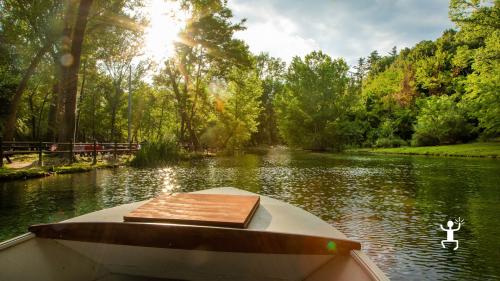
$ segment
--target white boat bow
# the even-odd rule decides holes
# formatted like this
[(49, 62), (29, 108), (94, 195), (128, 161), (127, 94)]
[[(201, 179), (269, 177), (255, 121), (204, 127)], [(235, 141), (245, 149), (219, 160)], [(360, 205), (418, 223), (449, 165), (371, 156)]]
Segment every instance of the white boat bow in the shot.
[[(32, 232), (7, 241), (0, 244), (0, 280), (97, 280), (101, 281), (114, 280), (286, 280), (327, 281), (388, 280), (384, 273), (360, 250), (360, 243), (351, 240), (332, 226), (306, 211), (270, 197), (260, 196), (260, 204), (246, 229), (200, 226), (166, 223), (134, 223), (124, 222), (124, 216), (150, 200), (136, 202), (94, 212), (54, 224), (39, 225), (29, 228)], [(228, 187), (203, 190), (194, 193), (240, 195), (250, 195), (254, 193)]]

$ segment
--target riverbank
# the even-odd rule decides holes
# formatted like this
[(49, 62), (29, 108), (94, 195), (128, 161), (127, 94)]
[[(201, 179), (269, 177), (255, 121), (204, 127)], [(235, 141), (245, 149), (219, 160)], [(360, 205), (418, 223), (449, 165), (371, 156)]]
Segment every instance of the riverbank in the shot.
[(477, 157), (500, 158), (500, 142), (478, 142), (476, 143), (472, 143), (451, 145), (416, 147), (383, 148), (377, 148), (351, 149), (347, 152), (359, 152), (379, 154), (390, 154), (413, 155), (443, 156), (460, 157)]
[(77, 159), (77, 163), (69, 164), (64, 159), (53, 157), (54, 158), (46, 157), (43, 166), (39, 166), (35, 156), (29, 155), (24, 155), (13, 159), (11, 164), (4, 163), (4, 167), (0, 168), (0, 181), (24, 179), (45, 177), (56, 174), (64, 174), (86, 172), (96, 169), (107, 168), (111, 168), (126, 165), (130, 160), (128, 156), (119, 156), (116, 162), (111, 159), (99, 159), (96, 164), (92, 164), (90, 157)]
[[(116, 161), (111, 157), (99, 157), (96, 164), (92, 164), (92, 157), (83, 157), (77, 156), (75, 163), (69, 164), (66, 159), (44, 155), (44, 161), (43, 166), (38, 165), (38, 155), (22, 155), (11, 157), (12, 163), (4, 163), (4, 167), (0, 167), (0, 181), (14, 180), (45, 177), (56, 174), (65, 174), (87, 172), (95, 169), (112, 168), (122, 166), (128, 166), (132, 164), (133, 156), (123, 155), (118, 156)], [(187, 161), (209, 157), (213, 157), (216, 155), (211, 153), (190, 152), (179, 154), (175, 161)], [(161, 163), (155, 163), (160, 166), (172, 161), (166, 161)], [(135, 165), (138, 166), (148, 166), (146, 165)]]

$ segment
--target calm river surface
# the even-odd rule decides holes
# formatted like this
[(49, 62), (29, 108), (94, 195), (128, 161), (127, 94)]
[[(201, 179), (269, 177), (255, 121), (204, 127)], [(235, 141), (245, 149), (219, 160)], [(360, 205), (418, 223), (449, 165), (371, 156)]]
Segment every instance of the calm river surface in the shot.
[[(111, 206), (150, 198), (163, 191), (189, 191), (222, 186), (232, 186), (280, 199), (303, 208), (335, 226), (349, 237), (361, 241), (363, 249), (393, 280), (500, 280), (500, 160), (482, 159), (447, 158), (306, 153), (275, 149), (263, 154), (248, 154), (236, 157), (203, 159), (170, 167), (149, 169), (120, 168), (112, 170), (100, 170), (84, 174), (59, 175), (41, 179), (0, 183), (0, 241), (25, 232), (30, 224), (57, 221)], [(458, 251), (441, 248), (440, 240), (445, 239), (445, 233), (439, 229), (439, 224), (445, 225), (448, 219), (462, 217), (466, 222), (455, 235), (460, 243)]]

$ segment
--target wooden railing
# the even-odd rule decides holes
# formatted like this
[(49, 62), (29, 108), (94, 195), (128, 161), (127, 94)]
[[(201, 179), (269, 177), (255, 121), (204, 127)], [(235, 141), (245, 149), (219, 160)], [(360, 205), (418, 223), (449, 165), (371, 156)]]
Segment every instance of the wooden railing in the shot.
[[(72, 163), (75, 154), (92, 156), (94, 165), (97, 161), (97, 155), (112, 154), (115, 158), (119, 154), (131, 154), (140, 149), (140, 145), (137, 143), (99, 143), (95, 141), (92, 143), (84, 143), (80, 142), (74, 143), (71, 142), (67, 143), (39, 142), (21, 141), (3, 141), (0, 137), (0, 167), (2, 167), (4, 157), (10, 164), (11, 162), (9, 156), (27, 154), (38, 154), (38, 159), (39, 165), (43, 165), (43, 154), (59, 154), (68, 156), (68, 157)], [(70, 154), (73, 157), (69, 157)]]

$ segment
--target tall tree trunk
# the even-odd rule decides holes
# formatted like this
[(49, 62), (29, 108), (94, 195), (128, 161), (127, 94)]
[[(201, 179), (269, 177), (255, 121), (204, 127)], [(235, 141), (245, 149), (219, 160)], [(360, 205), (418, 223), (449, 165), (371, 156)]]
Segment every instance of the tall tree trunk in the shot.
[(39, 49), (23, 76), (15, 92), (10, 104), (8, 114), (4, 126), (4, 132), (3, 136), (4, 140), (12, 140), (15, 132), (16, 127), (17, 113), (18, 107), (21, 100), (22, 95), (27, 86), (29, 80), (34, 73), (38, 65), (44, 56), (49, 50), (52, 45), (52, 41), (48, 40), (43, 47)]
[(178, 84), (175, 76), (170, 67), (170, 65), (166, 66), (166, 71), (173, 88), (176, 100), (177, 100), (178, 108), (178, 114), (180, 118), (180, 127), (179, 140), (182, 146), (183, 144), (184, 146), (185, 138), (186, 119), (185, 103), (183, 100), (182, 95), (179, 88), (179, 84)]
[(57, 125), (57, 115), (58, 105), (57, 107), (58, 102), (59, 84), (57, 80), (55, 81), (52, 87), (51, 96), (47, 121), (47, 127), (46, 140), (49, 141), (54, 142), (56, 141)]
[[(64, 103), (64, 97), (62, 92), (63, 72), (63, 68), (60, 61), (60, 55), (54, 51), (51, 54), (53, 59), (54, 67), (54, 80), (52, 88), (52, 92), (51, 101), (49, 106), (49, 110), (47, 124), (47, 133), (46, 140), (53, 142), (57, 142), (60, 125), (63, 119)], [(70, 32), (70, 28), (66, 28), (63, 34)]]
[[(83, 67), (83, 74), (82, 81), (80, 89), (80, 93), (78, 101), (77, 108), (76, 124), (75, 131), (78, 132), (80, 124), (80, 114), (81, 116), (80, 109), (79, 109), (83, 101), (84, 93), (85, 82), (86, 76), (86, 63), (84, 60)], [(81, 134), (78, 134), (76, 132), (74, 138), (77, 139), (79, 135), (81, 138)], [(85, 142), (84, 138), (83, 139)]]
[(34, 106), (33, 101), (33, 97), (35, 93), (32, 93), (32, 94), (28, 96), (28, 104), (30, 112), (31, 134), (32, 132), (32, 141), (35, 141), (36, 139), (36, 129), (37, 131), (36, 124), (37, 124), (36, 119)]
[(42, 137), (41, 132), (41, 122), (44, 109), (45, 105), (47, 101), (47, 99), (50, 93), (50, 91), (47, 91), (45, 95), (41, 106), (39, 110), (38, 118), (38, 122), (37, 126), (38, 130), (37, 131), (36, 140), (41, 140)]
[(116, 142), (115, 130), (116, 116), (116, 110), (114, 106), (113, 107), (111, 113), (111, 131), (110, 133), (111, 137), (110, 142)]
[(68, 142), (73, 138), (75, 129), (76, 98), (77, 96), (77, 84), (83, 41), (88, 18), (89, 11), (92, 5), (93, 0), (81, 0), (78, 11), (75, 25), (73, 31), (71, 46), (71, 52), (69, 58), (71, 62), (68, 67), (65, 68), (67, 82), (66, 80), (64, 84), (63, 91), (65, 98), (65, 104), (64, 113), (65, 119), (62, 125), (62, 141)]
[[(72, 26), (74, 21), (73, 12), (76, 2), (72, 1), (66, 1), (65, 6), (66, 4), (64, 19), (64, 27), (61, 34), (62, 42), (59, 52), (53, 55), (56, 68), (55, 70), (57, 79), (59, 79), (57, 91), (57, 97), (55, 121), (54, 126), (57, 130), (57, 136), (54, 141), (61, 142), (64, 140), (64, 125), (65, 103), (66, 99), (65, 94), (66, 83), (70, 80), (68, 79), (69, 71), (69, 67), (72, 62), (71, 49)], [(64, 147), (60, 147), (60, 149), (65, 149)]]

